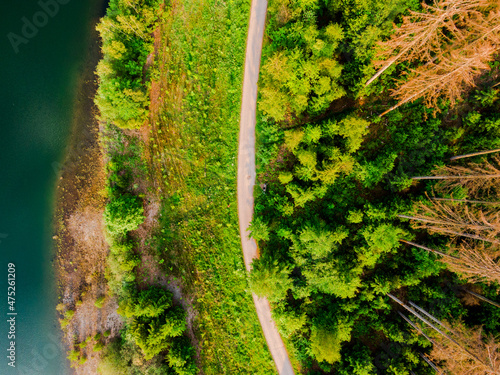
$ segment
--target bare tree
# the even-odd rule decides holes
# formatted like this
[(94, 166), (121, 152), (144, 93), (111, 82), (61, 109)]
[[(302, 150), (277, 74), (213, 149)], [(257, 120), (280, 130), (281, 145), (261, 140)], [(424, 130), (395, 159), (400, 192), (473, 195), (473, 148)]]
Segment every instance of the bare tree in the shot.
[(435, 186), (436, 190), (442, 192), (450, 192), (457, 187), (467, 188), (469, 196), (489, 195), (493, 193), (498, 196), (500, 181), (500, 160), (496, 155), (491, 161), (485, 161), (481, 163), (470, 163), (465, 166), (446, 166), (440, 167), (433, 171), (433, 175), (429, 176), (417, 176), (412, 178), (417, 180), (424, 179), (430, 179), (443, 180)]
[[(471, 358), (479, 361), (478, 357), (463, 345), (455, 339), (448, 333), (449, 331), (446, 324), (433, 317), (432, 318), (433, 321), (437, 322), (438, 325), (434, 324), (428, 319), (413, 308), (407, 305), (396, 297), (389, 293), (388, 292), (387, 296), (404, 308), (410, 312), (417, 318), (429, 327), (431, 328), (443, 338), (445, 338), (456, 345), (460, 350)], [(426, 313), (427, 317), (431, 314)]]
[(457, 247), (450, 250), (459, 254), (456, 256), (439, 251), (409, 241), (401, 240), (400, 241), (407, 244), (433, 253), (442, 257), (438, 260), (447, 265), (450, 270), (458, 274), (462, 278), (471, 282), (484, 281), (495, 281), (500, 282), (500, 267), (494, 259), (498, 256), (498, 252), (487, 248), (482, 244), (464, 242)]
[(441, 96), (453, 104), (462, 98), (463, 93), (473, 87), (478, 76), (490, 68), (488, 62), (493, 59), (500, 41), (500, 14), (497, 0), (438, 0), (432, 5), (422, 4), (423, 12), (410, 11), (410, 15), (403, 18), (403, 25), (396, 30), (392, 38), (382, 43), (379, 57), (386, 61), (374, 64), (382, 66), (367, 82), (366, 87), (397, 61), (411, 61), (421, 65), (410, 71), (404, 83), (391, 93), (399, 102), (384, 112), (380, 116), (384, 115), (404, 104), (424, 97), (426, 105), (438, 111), (437, 101)]
[(431, 200), (426, 202), (419, 202), (415, 204), (413, 216), (403, 215), (397, 215), (400, 217), (412, 220), (415, 228), (425, 229), (432, 233), (450, 234), (455, 235), (455, 233), (468, 234), (466, 237), (470, 237), (492, 242), (497, 242), (497, 237), (500, 233), (500, 215), (498, 210), (471, 208), (466, 205), (462, 205), (448, 204), (445, 202)]
[[(433, 316), (423, 309), (410, 301), (409, 306), (390, 293), (386, 295), (415, 316), (422, 323), (414, 323), (408, 318), (401, 314), (406, 321), (420, 333), (433, 343), (433, 348), (430, 354), (430, 359), (435, 363), (440, 363), (448, 372), (458, 375), (500, 375), (500, 346), (492, 336), (485, 336), (480, 328), (468, 328), (461, 321), (456, 321), (451, 324), (440, 320)], [(427, 335), (425, 326), (433, 330)], [(437, 367), (431, 366), (437, 371)]]
[(391, 39), (380, 44), (381, 50), (379, 54), (380, 58), (392, 56), (386, 61), (376, 63), (381, 68), (367, 81), (366, 86), (371, 83), (396, 61), (408, 61), (417, 60), (431, 62), (444, 53), (444, 45), (449, 39), (466, 40), (465, 30), (457, 26), (457, 22), (464, 23), (464, 20), (482, 18), (482, 14), (477, 10), (487, 4), (487, 0), (442, 0), (430, 5), (422, 2), (423, 12), (410, 11), (409, 16), (404, 16), (402, 26), (397, 28)]
[[(500, 346), (491, 335), (485, 335), (481, 328), (468, 328), (461, 322), (452, 322), (456, 332), (454, 343), (441, 336), (434, 337), (435, 343), (429, 357), (435, 362), (440, 363), (450, 373), (458, 375), (500, 375)], [(464, 352), (463, 347), (467, 347), (470, 352), (473, 356), (468, 353)]]
[(494, 150), (489, 150), (472, 153), (461, 155), (454, 156), (450, 158), (450, 161), (456, 160), (464, 158), (472, 157), (492, 153), (500, 152), (500, 149), (492, 149)]
[(459, 258), (443, 258), (443, 262), (447, 264), (448, 268), (452, 271), (460, 275), (462, 278), (471, 282), (486, 281), (493, 281), (500, 282), (500, 267), (491, 255), (485, 250), (484, 245), (465, 243), (459, 246)]
[(398, 103), (381, 114), (383, 116), (393, 110), (406, 103), (416, 100), (423, 97), (427, 106), (434, 107), (437, 111), (437, 102), (438, 98), (443, 97), (447, 99), (453, 104), (462, 98), (462, 94), (468, 89), (474, 87), (476, 78), (491, 67), (487, 63), (493, 59), (493, 55), (496, 50), (495, 46), (487, 42), (463, 50), (452, 50), (449, 58), (440, 60), (438, 63), (424, 65), (412, 70), (407, 81), (397, 89), (393, 91), (392, 95), (398, 99)]

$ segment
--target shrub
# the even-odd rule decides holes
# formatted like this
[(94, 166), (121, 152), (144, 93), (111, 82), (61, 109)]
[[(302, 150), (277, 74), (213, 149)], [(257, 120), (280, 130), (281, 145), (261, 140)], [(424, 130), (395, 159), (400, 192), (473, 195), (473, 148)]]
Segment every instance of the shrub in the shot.
[(120, 342), (114, 342), (106, 346), (102, 352), (101, 361), (98, 367), (98, 373), (104, 375), (121, 375), (130, 373), (130, 369), (128, 363), (128, 359), (124, 356)]
[(107, 297), (104, 296), (99, 297), (96, 301), (95, 300), (94, 306), (100, 309), (101, 308), (102, 308), (105, 302), (105, 298)]
[(81, 342), (81, 343), (77, 345), (80, 349), (85, 349), (87, 346), (87, 341), (85, 341)]
[(144, 223), (144, 214), (143, 216), (144, 209), (141, 201), (138, 197), (128, 194), (126, 194), (112, 199), (106, 206), (104, 214), (104, 222), (109, 233), (115, 236), (121, 236), (125, 234), (129, 231), (136, 230), (140, 224)]
[(62, 319), (61, 321), (60, 319), (61, 328), (65, 328), (69, 325), (70, 321), (70, 319)]
[(78, 361), (80, 354), (80, 352), (76, 350), (71, 350), (73, 351), (70, 351), (67, 357), (71, 362), (75, 362)]
[(169, 366), (174, 369), (175, 372), (180, 375), (194, 375), (198, 373), (198, 370), (193, 360), (194, 350), (187, 339), (184, 336), (173, 342), (172, 348), (169, 351), (166, 357), (168, 361)]

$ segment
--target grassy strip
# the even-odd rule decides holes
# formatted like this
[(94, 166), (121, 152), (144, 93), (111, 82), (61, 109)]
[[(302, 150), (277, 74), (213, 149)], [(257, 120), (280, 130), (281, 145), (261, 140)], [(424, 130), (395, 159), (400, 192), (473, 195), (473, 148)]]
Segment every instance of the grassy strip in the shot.
[[(121, 128), (135, 128), (140, 126), (147, 117), (149, 79), (147, 75), (148, 60), (153, 48), (153, 39), (151, 33), (161, 10), (159, 1), (140, 0), (135, 2), (116, 0), (110, 2), (106, 17), (97, 25), (103, 40), (103, 58), (97, 67), (100, 80), (96, 100), (103, 121), (115, 123), (119, 128), (109, 124), (100, 132), (107, 161), (107, 194), (109, 198), (104, 214), (105, 231), (109, 248), (107, 277), (112, 293), (118, 297), (119, 306), (118, 311), (125, 323), (121, 340), (108, 345), (105, 349), (99, 372), (105, 374), (146, 374), (173, 373), (185, 375), (194, 374), (198, 372), (193, 360), (193, 350), (185, 333), (187, 325), (186, 313), (174, 298), (174, 294), (161, 284), (137, 282), (141, 264), (145, 254), (139, 229), (145, 221), (143, 184), (139, 185), (133, 180), (146, 176), (148, 169), (141, 158), (143, 148), (140, 139)], [(104, 349), (102, 344), (93, 350)]]
[(149, 136), (148, 164), (151, 168), (156, 192), (162, 199), (159, 231), (153, 235), (153, 245), (167, 272), (181, 279), (185, 290), (192, 298), (194, 309), (198, 312), (196, 334), (200, 340), (202, 369), (207, 374), (235, 373), (270, 374), (274, 372), (274, 365), (267, 349), (248, 289), (238, 232), (236, 196), (237, 149), (242, 77), (250, 2), (245, 0), (224, 3), (215, 1), (193, 1), (173, 2), (169, 11), (165, 12), (164, 21), (156, 38), (157, 58), (151, 93), (151, 109), (152, 124)]

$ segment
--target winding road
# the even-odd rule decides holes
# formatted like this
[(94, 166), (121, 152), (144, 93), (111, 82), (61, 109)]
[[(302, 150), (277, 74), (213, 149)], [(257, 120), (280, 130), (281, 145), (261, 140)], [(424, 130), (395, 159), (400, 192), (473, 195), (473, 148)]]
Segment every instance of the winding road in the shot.
[[(256, 173), (255, 168), (255, 127), (256, 121), (257, 87), (267, 7), (267, 0), (252, 0), (250, 20), (247, 41), (240, 126), (238, 160), (237, 192), (238, 196), (238, 208), (240, 233), (246, 269), (250, 272), (252, 260), (259, 256), (256, 241), (248, 237), (248, 228), (252, 218), (254, 207), (253, 189), (255, 184)], [(280, 375), (294, 375), (293, 369), (281, 337), (271, 316), (271, 310), (268, 300), (253, 294), (253, 299), (262, 329), (275, 364)]]

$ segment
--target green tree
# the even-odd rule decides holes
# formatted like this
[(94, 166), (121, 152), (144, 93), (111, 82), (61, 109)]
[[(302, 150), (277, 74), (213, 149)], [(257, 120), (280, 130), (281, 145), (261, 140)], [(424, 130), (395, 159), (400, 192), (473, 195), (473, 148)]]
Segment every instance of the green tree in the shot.
[(253, 292), (259, 296), (265, 296), (272, 302), (276, 302), (285, 298), (288, 290), (292, 287), (292, 280), (289, 276), (290, 272), (286, 266), (285, 267), (279, 266), (277, 261), (268, 265), (261, 259), (255, 259), (252, 264), (252, 270), (250, 274), (250, 285)]
[(324, 361), (331, 364), (338, 362), (342, 359), (340, 353), (342, 346), (342, 342), (350, 340), (352, 327), (344, 321), (339, 321), (334, 327), (313, 326), (310, 340), (311, 342), (311, 353), (319, 362)]
[(107, 205), (104, 212), (104, 222), (109, 233), (115, 236), (120, 236), (125, 234), (129, 231), (136, 230), (140, 224), (144, 223), (144, 209), (141, 200), (137, 197), (129, 194), (125, 194), (111, 199)]

